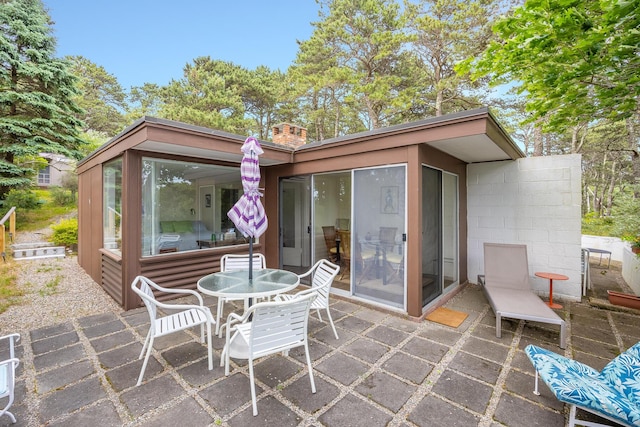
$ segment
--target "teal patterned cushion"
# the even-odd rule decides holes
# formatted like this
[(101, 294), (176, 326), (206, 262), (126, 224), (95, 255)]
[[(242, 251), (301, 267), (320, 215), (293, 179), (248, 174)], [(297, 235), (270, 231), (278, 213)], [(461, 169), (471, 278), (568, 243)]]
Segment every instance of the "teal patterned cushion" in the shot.
[(608, 382), (620, 393), (626, 396), (629, 400), (633, 401), (636, 405), (640, 405), (640, 343), (638, 343), (614, 359), (604, 367), (600, 374), (602, 380)]
[(638, 403), (638, 382), (640, 366), (637, 359), (639, 343), (609, 363), (601, 373), (588, 366), (545, 349), (530, 344), (525, 348), (525, 352), (543, 380), (556, 397), (560, 401), (588, 409), (596, 413), (605, 415), (612, 419), (627, 425), (640, 426), (640, 407)]

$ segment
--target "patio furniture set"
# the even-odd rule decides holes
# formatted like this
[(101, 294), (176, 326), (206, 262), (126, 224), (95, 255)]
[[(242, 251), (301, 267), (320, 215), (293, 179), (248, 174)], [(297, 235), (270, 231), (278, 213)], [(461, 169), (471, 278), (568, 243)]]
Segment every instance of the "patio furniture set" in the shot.
[[(222, 257), (220, 272), (207, 275), (198, 281), (197, 287), (200, 293), (218, 297), (217, 309), (215, 318), (197, 291), (183, 289), (179, 290), (163, 288), (145, 277), (139, 275), (132, 283), (132, 289), (140, 296), (148, 311), (151, 321), (149, 330), (139, 357), (145, 359), (136, 385), (141, 385), (155, 338), (197, 326), (201, 328), (200, 338), (203, 343), (206, 339), (208, 354), (208, 369), (213, 370), (211, 337), (213, 325), (217, 335), (227, 334), (220, 362), (225, 369), (225, 375), (230, 375), (230, 358), (247, 360), (249, 365), (251, 391), (254, 416), (258, 414), (253, 367), (253, 360), (275, 353), (284, 352), (299, 347), (304, 346), (312, 392), (316, 391), (308, 348), (307, 332), (308, 316), (311, 309), (316, 309), (321, 320), (320, 310), (325, 309), (336, 339), (338, 335), (329, 311), (329, 295), (331, 286), (340, 268), (326, 260), (320, 260), (306, 273), (299, 275), (283, 270), (266, 268), (264, 255), (259, 254), (248, 255), (227, 255)], [(154, 296), (154, 291), (165, 294), (176, 293), (195, 296), (199, 304), (167, 304), (160, 301)], [(220, 324), (225, 301), (244, 300), (244, 314), (230, 313), (225, 324)], [(312, 276), (311, 288), (290, 295), (283, 294), (298, 287), (301, 277)], [(175, 313), (160, 316), (157, 308)], [(253, 271), (251, 281), (248, 274), (250, 263)], [(263, 300), (252, 305), (250, 300), (259, 298)]]

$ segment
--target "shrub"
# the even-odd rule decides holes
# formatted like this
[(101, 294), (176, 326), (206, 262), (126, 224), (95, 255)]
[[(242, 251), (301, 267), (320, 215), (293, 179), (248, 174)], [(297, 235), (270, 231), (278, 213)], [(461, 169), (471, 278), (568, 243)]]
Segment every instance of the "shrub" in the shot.
[(40, 204), (39, 200), (37, 196), (34, 192), (29, 190), (24, 190), (12, 189), (8, 192), (4, 202), (4, 207), (8, 208), (13, 207), (24, 209), (33, 209), (38, 208)]
[(53, 203), (57, 206), (67, 206), (71, 205), (75, 202), (75, 198), (73, 193), (69, 190), (61, 187), (56, 186), (52, 186), (50, 189), (50, 193)]
[(50, 227), (53, 229), (53, 234), (51, 239), (55, 245), (63, 245), (66, 247), (70, 247), (78, 243), (78, 224), (77, 219), (73, 218), (71, 219), (63, 220), (59, 223)]

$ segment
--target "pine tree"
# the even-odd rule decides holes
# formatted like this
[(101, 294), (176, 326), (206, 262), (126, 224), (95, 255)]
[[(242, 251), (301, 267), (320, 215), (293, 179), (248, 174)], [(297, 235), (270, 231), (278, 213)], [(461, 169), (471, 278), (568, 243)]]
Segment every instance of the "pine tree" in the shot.
[(0, 1), (0, 198), (12, 188), (28, 187), (32, 182), (31, 177), (36, 173), (35, 166), (39, 153), (45, 152), (61, 154), (73, 158), (81, 157), (79, 149), (84, 143), (78, 136), (78, 130), (82, 123), (73, 116), (81, 112), (80, 108), (73, 102), (72, 97), (77, 94), (74, 77), (69, 71), (67, 61), (55, 58), (55, 39), (51, 34), (51, 20), (40, 0), (12, 0)]

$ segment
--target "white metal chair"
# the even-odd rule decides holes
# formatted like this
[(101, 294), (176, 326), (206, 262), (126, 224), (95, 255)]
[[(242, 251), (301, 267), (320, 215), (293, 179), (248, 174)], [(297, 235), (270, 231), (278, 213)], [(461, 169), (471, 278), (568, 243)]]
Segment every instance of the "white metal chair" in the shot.
[(312, 293), (287, 301), (265, 302), (254, 304), (241, 316), (235, 313), (229, 314), (226, 325), (226, 340), (221, 357), (221, 365), (225, 365), (225, 376), (229, 375), (230, 358), (248, 360), (253, 411), (253, 415), (257, 416), (257, 409), (253, 360), (261, 357), (299, 347), (304, 345), (312, 392), (316, 391), (308, 345), (308, 319), (310, 307), (317, 294)]
[[(249, 270), (250, 261), (249, 254), (226, 254), (221, 257), (220, 264), (220, 272), (230, 271)], [(215, 334), (221, 337), (222, 329), (220, 322), (223, 312), (225, 302), (236, 300), (240, 300), (238, 298), (218, 297), (216, 317), (216, 327)], [(266, 261), (264, 255), (260, 253), (253, 254), (253, 270), (266, 269)], [(248, 306), (248, 300), (244, 299), (244, 309), (247, 310)]]
[(8, 335), (0, 337), (0, 341), (7, 340), (9, 341), (9, 359), (0, 362), (0, 398), (9, 397), (8, 403), (6, 405), (0, 412), (0, 416), (7, 414), (11, 420), (12, 423), (16, 423), (16, 417), (8, 410), (14, 402), (15, 374), (16, 369), (19, 364), (19, 360), (15, 356), (15, 343), (20, 340), (20, 335), (17, 333), (13, 333)]
[[(211, 324), (215, 322), (209, 309), (204, 305), (202, 297), (196, 291), (185, 289), (170, 289), (159, 286), (149, 279), (143, 276), (136, 276), (131, 286), (134, 292), (141, 297), (148, 311), (150, 318), (150, 327), (142, 350), (139, 359), (146, 353), (143, 365), (136, 386), (140, 385), (149, 359), (155, 338), (166, 335), (200, 325), (202, 343), (205, 339), (204, 332), (205, 324), (207, 329), (207, 341), (209, 370), (213, 370), (211, 335)], [(180, 304), (168, 304), (157, 301), (153, 293), (153, 289), (165, 293), (192, 295), (196, 297), (199, 303), (198, 305)], [(158, 318), (157, 308), (165, 310), (179, 311), (178, 312)]]
[(340, 270), (339, 266), (321, 258), (308, 272), (298, 276), (302, 278), (312, 275), (311, 288), (299, 292), (295, 294), (280, 294), (275, 297), (275, 301), (285, 301), (293, 299), (312, 293), (317, 293), (317, 298), (312, 302), (311, 309), (316, 311), (321, 322), (323, 321), (320, 312), (321, 309), (325, 309), (336, 339), (339, 339), (338, 335), (331, 316), (329, 308), (329, 300), (330, 290), (333, 282)]

